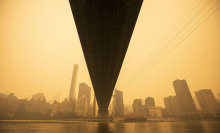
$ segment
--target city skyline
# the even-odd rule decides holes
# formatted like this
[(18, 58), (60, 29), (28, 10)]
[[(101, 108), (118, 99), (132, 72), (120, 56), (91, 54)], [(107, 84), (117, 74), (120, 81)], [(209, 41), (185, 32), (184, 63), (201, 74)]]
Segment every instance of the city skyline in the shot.
[[(166, 108), (166, 103), (164, 102), (165, 98), (167, 102), (169, 98), (170, 100), (171, 98), (177, 100), (176, 95), (172, 96), (171, 94), (162, 98), (163, 102), (163, 104), (162, 105), (157, 103), (158, 104), (155, 104), (154, 97), (151, 97), (151, 95), (146, 95), (145, 98), (140, 98), (136, 99), (137, 97), (134, 99), (133, 100), (141, 100), (142, 105), (144, 105), (147, 107), (152, 107), (159, 106), (165, 108)], [(77, 93), (77, 98), (75, 95), (75, 99), (79, 99), (82, 95), (86, 95), (85, 96), (87, 100), (91, 104), (90, 100), (91, 101), (92, 99), (90, 98), (94, 97), (94, 93), (92, 89), (84, 82), (80, 82), (79, 85)], [(196, 101), (194, 101), (199, 99), (194, 99), (193, 98), (194, 95), (195, 97), (196, 98), (197, 98), (196, 92), (197, 93), (207, 89), (200, 89), (196, 91), (191, 93), (192, 92), (190, 92), (190, 96), (192, 99), (189, 100), (193, 100), (193, 107), (194, 105), (196, 110), (201, 109), (201, 105), (197, 105), (199, 106), (199, 108), (195, 105), (196, 103)], [(174, 82), (180, 81), (184, 81), (185, 82), (188, 89), (190, 91), (189, 87), (188, 86), (185, 79), (179, 80), (181, 79), (177, 79), (173, 81), (173, 86), (173, 90), (175, 90), (174, 84), (175, 84)], [(123, 90), (117, 90), (115, 87), (114, 91), (119, 93), (116, 94), (118, 95), (122, 95), (122, 101), (124, 101), (123, 94)], [(57, 98), (56, 98), (58, 94), (60, 95), (60, 92), (54, 96), (54, 99), (50, 99), (45, 102), (49, 102), (52, 103), (55, 101), (57, 101)], [(45, 94), (42, 92), (37, 92), (32, 95), (32, 98), (36, 95), (41, 94)], [(111, 105), (114, 101), (115, 95), (114, 93), (111, 99), (110, 103)], [(212, 89), (208, 89), (210, 90), (211, 90), (212, 95), (217, 99), (220, 97), (219, 95), (215, 96), (213, 93)], [(70, 100), (71, 100), (68, 95), (67, 97), (62, 99), (61, 101)], [(28, 97), (22, 98), (17, 97), (20, 99), (25, 99), (30, 100), (30, 97), (31, 95), (28, 95)], [(0, 92), (0, 94), (2, 94), (9, 95), (15, 92), (5, 93)], [(132, 105), (132, 103), (129, 103), (125, 101), (124, 104)], [(74, 65), (77, 65), (77, 69), (78, 69), (78, 65), (76, 64)], [(174, 101), (168, 101), (172, 103)], [(70, 94), (72, 92), (69, 92), (69, 96)], [(217, 92), (217, 94), (220, 94), (220, 93)], [(198, 104), (200, 104), (199, 101), (198, 102)], [(175, 102), (172, 104), (176, 104)], [(131, 101), (133, 102), (135, 101)], [(88, 108), (90, 108), (89, 106)], [(72, 84), (72, 81), (71, 82)]]
[[(202, 116), (206, 118), (213, 117), (220, 112), (220, 99), (214, 96), (211, 89), (202, 89), (193, 93), (197, 94), (196, 95), (196, 99), (192, 99), (191, 93), (186, 81), (177, 79), (173, 81), (173, 87), (176, 93), (176, 96), (169, 96), (164, 98), (165, 107), (158, 106), (155, 102), (153, 97), (148, 96), (144, 99), (133, 99), (133, 105), (125, 105), (123, 98), (123, 91), (115, 89), (115, 92), (113, 96), (113, 100), (109, 109), (109, 116), (116, 117), (122, 117), (132, 115), (138, 118), (158, 119), (167, 118), (180, 118), (185, 116), (195, 118), (202, 118)], [(14, 93), (11, 93), (7, 95), (0, 93), (0, 102), (3, 107), (0, 112), (4, 113), (0, 116), (2, 120), (2, 118), (8, 118), (13, 119), (18, 117), (19, 113), (21, 113), (22, 117), (26, 119), (27, 117), (23, 116), (25, 112), (28, 113), (30, 118), (37, 118), (31, 114), (35, 112), (41, 113), (37, 115), (43, 118), (43, 119), (60, 118), (71, 115), (71, 118), (88, 117), (97, 117), (98, 108), (96, 108), (97, 102), (96, 104), (95, 96), (93, 102), (90, 102), (91, 98), (91, 89), (85, 82), (81, 83), (79, 88), (78, 97), (76, 100), (66, 98), (64, 101), (58, 102), (54, 99), (53, 103), (49, 103), (43, 93), (39, 93), (33, 94), (31, 100), (23, 99), (18, 99)], [(200, 108), (196, 108), (195, 103), (194, 105), (195, 100), (198, 100)], [(132, 106), (132, 110), (129, 109), (129, 106)], [(127, 113), (124, 112), (125, 108)], [(95, 110), (95, 115), (93, 114)]]
[[(2, 38), (0, 40), (0, 60), (0, 84), (0, 92), (6, 93), (15, 92), (19, 98), (27, 98), (31, 94), (41, 92), (51, 101), (57, 93), (61, 93), (61, 99), (63, 100), (69, 96), (68, 92), (72, 78), (72, 68), (75, 63), (80, 66), (76, 87), (76, 94), (78, 91), (79, 82), (85, 82), (90, 86), (92, 86), (81, 48), (69, 5), (68, 1), (63, 1), (53, 0), (53, 5), (50, 4), (51, 0), (45, 2), (39, 1), (29, 1), (21, 0), (19, 6), (15, 6), (10, 0), (1, 0), (0, 5), (1, 12), (0, 17), (1, 20), (0, 25)], [(219, 59), (220, 61), (219, 48), (219, 33), (220, 24), (219, 11), (212, 16), (197, 30), (186, 39), (186, 40), (161, 62), (155, 67), (148, 66), (144, 71), (144, 78), (139, 78), (139, 67), (146, 63), (147, 59), (160, 44), (159, 41), (164, 39), (172, 28), (185, 14), (192, 4), (191, 0), (178, 2), (173, 0), (163, 1), (156, 0), (150, 2), (144, 1), (136, 27), (122, 67), (116, 87), (123, 91), (125, 103), (131, 104), (135, 98), (139, 98), (144, 99), (148, 95), (154, 98), (157, 105), (164, 106), (163, 99), (164, 97), (175, 94), (171, 82), (175, 79), (186, 79), (192, 92), (207, 88), (212, 89), (216, 98), (220, 87), (219, 78), (220, 80)], [(152, 62), (156, 64), (159, 58)], [(211, 3), (207, 10), (215, 3)], [(205, 15), (203, 11), (200, 16)], [(162, 12), (157, 12), (159, 8)], [(205, 0), (200, 6), (205, 3)], [(149, 72), (146, 71), (151, 68)], [(196, 95), (192, 93), (193, 97)]]

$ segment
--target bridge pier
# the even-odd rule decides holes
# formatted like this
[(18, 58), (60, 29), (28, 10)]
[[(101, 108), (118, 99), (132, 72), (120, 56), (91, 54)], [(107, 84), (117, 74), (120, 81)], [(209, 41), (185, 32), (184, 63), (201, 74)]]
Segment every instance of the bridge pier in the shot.
[(108, 108), (107, 110), (100, 110), (99, 108), (98, 113), (98, 117), (107, 117), (109, 114)]

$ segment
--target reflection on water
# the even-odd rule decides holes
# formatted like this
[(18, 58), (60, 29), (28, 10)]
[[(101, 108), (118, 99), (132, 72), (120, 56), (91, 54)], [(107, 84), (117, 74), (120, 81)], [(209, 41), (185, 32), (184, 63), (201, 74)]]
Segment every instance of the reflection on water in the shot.
[[(189, 121), (187, 122), (183, 123), (185, 124), (180, 124), (170, 123), (171, 130), (174, 132), (188, 132), (197, 133), (201, 133), (206, 132), (205, 127), (207, 126), (207, 122), (199, 121)], [(210, 130), (212, 130), (211, 127), (210, 128), (209, 126)]]
[(219, 129), (220, 121), (185, 121), (183, 122), (153, 122), (131, 123), (0, 123), (0, 133), (132, 133), (136, 132), (141, 133), (195, 133), (220, 133), (220, 127)]
[(114, 124), (115, 130), (121, 133), (127, 133), (125, 131), (127, 127), (125, 127), (125, 123), (117, 123), (119, 124)]
[(100, 123), (98, 124), (97, 133), (111, 133), (109, 126), (109, 124), (107, 123)]

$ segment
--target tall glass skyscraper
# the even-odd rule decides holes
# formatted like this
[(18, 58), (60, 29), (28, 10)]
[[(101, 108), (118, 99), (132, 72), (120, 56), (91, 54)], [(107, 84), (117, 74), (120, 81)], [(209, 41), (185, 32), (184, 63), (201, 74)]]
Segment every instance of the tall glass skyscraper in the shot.
[(78, 65), (76, 64), (74, 64), (74, 67), (72, 76), (72, 80), (70, 88), (69, 97), (70, 101), (71, 99), (74, 100), (75, 100), (75, 90), (77, 77), (78, 69)]

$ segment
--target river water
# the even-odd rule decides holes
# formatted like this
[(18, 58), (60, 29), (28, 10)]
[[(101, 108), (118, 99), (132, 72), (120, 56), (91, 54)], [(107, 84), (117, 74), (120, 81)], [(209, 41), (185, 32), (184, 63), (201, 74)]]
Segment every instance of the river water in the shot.
[(85, 123), (87, 122), (79, 123), (0, 123), (0, 133), (220, 133), (220, 121), (182, 121), (178, 122), (151, 122), (129, 123)]

